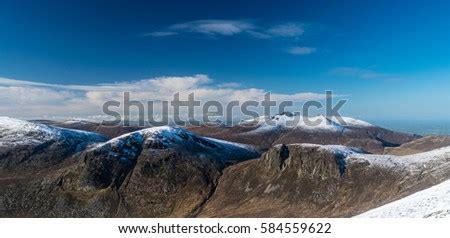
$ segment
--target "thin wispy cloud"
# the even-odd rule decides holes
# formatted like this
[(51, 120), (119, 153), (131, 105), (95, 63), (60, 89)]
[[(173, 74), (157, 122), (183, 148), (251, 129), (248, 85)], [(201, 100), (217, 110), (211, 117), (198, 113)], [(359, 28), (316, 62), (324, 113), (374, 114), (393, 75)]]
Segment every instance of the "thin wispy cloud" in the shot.
[(241, 33), (256, 28), (254, 24), (250, 22), (237, 20), (197, 20), (199, 21), (194, 21), (176, 24), (169, 27), (169, 29), (173, 31), (190, 32), (205, 34), (214, 35), (222, 35), (229, 36)]
[(153, 32), (142, 34), (142, 36), (146, 36), (161, 37), (176, 35), (178, 34), (177, 32), (169, 31), (155, 31), (157, 32)]
[[(173, 94), (179, 92), (182, 100), (187, 98), (188, 94), (194, 92), (197, 100), (204, 101), (213, 100), (225, 103), (235, 100), (242, 101), (255, 100), (260, 101), (264, 98), (265, 90), (260, 88), (247, 88), (237, 83), (232, 82), (215, 84), (213, 80), (206, 75), (197, 74), (192, 76), (170, 77), (160, 77), (135, 81), (108, 84), (74, 85), (51, 84), (9, 79), (0, 77), (0, 114), (5, 116), (34, 118), (45, 117), (59, 117), (63, 116), (76, 117), (94, 117), (102, 114), (102, 105), (107, 101), (112, 100), (123, 101), (123, 92), (131, 92), (131, 99), (144, 102), (151, 101), (169, 101), (173, 99)], [(288, 100), (298, 101), (321, 100), (325, 98), (325, 93), (301, 92), (290, 94), (272, 94), (272, 98), (277, 101)]]
[(261, 32), (250, 30), (249, 31), (245, 32), (249, 35), (255, 38), (262, 39), (268, 39), (273, 38), (273, 36), (267, 33)]
[(287, 48), (287, 52), (291, 54), (298, 55), (308, 55), (313, 53), (316, 52), (316, 48), (310, 47), (292, 47), (288, 49)]
[(305, 31), (304, 28), (303, 24), (293, 23), (286, 23), (282, 24), (273, 26), (267, 30), (267, 33), (273, 36), (288, 37), (297, 37), (303, 35), (304, 31)]
[(193, 33), (209, 35), (214, 35), (231, 36), (240, 34), (244, 34), (261, 39), (267, 39), (277, 37), (298, 37), (304, 34), (304, 24), (299, 23), (289, 22), (279, 24), (261, 25), (249, 20), (223, 20), (210, 19), (206, 20), (201, 20), (179, 23), (169, 26), (164, 29), (144, 34), (144, 35), (157, 37), (170, 36), (185, 33)]
[[(305, 24), (294, 22), (287, 22), (275, 24), (258, 24), (257, 21), (245, 20), (224, 20), (210, 19), (208, 20), (199, 20), (179, 23), (171, 25), (153, 32), (141, 34), (142, 36), (157, 37), (159, 38), (185, 34), (198, 34), (208, 36), (215, 36), (214, 39), (220, 36), (227, 37), (242, 35), (257, 39), (272, 39), (287, 38), (294, 42), (305, 33)], [(286, 50), (287, 53), (298, 55), (307, 55), (315, 52), (317, 48), (307, 47), (293, 47)]]
[(372, 70), (368, 69), (361, 68), (355, 67), (337, 67), (329, 72), (329, 74), (334, 76), (349, 77), (363, 79), (389, 78), (389, 75)]

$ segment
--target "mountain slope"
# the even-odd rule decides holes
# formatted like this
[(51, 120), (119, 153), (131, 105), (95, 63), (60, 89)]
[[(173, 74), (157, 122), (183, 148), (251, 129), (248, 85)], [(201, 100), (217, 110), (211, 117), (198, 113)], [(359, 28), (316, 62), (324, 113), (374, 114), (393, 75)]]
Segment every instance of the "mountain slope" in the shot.
[(414, 154), (428, 151), (444, 147), (450, 146), (450, 136), (425, 136), (427, 137), (420, 138), (404, 144), (398, 147), (388, 148), (384, 151), (385, 154), (400, 155), (410, 155)]
[(289, 145), (276, 145), (263, 155), (260, 159), (243, 162), (225, 169), (214, 194), (208, 201), (200, 212), (200, 216), (207, 217), (342, 217), (352, 216), (426, 188), (450, 178), (450, 147), (412, 156), (393, 156), (364, 154), (361, 150), (341, 146), (302, 144), (293, 144)]
[(4, 117), (0, 117), (0, 169), (30, 169), (41, 168), (56, 164), (72, 155), (82, 151), (89, 146), (96, 143), (106, 141), (104, 137), (98, 134), (89, 132), (61, 128), (40, 124)]
[(366, 217), (375, 218), (399, 218), (403, 217), (412, 218), (439, 218), (450, 217), (450, 179), (444, 182), (419, 192), (413, 194), (406, 197), (356, 216), (357, 217), (368, 218)]
[(104, 136), (109, 139), (110, 139), (129, 133), (140, 130), (146, 128), (144, 127), (132, 126), (110, 125), (106, 123), (99, 123), (91, 121), (77, 119), (68, 120), (59, 122), (57, 121), (40, 120), (34, 121), (42, 124), (49, 125), (64, 128), (80, 130), (98, 133)]

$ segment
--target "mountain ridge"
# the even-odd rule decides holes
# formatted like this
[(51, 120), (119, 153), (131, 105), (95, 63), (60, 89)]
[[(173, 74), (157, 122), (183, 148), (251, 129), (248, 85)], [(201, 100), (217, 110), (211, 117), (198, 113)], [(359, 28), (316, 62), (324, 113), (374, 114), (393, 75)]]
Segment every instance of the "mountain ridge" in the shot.
[[(356, 215), (430, 187), (450, 178), (450, 146), (419, 154), (404, 156), (381, 154), (372, 154), (365, 149), (348, 146), (334, 129), (314, 131), (319, 138), (306, 137), (308, 131), (303, 129), (290, 131), (278, 126), (268, 134), (264, 131), (244, 140), (253, 142), (248, 144), (223, 140), (219, 131), (225, 131), (230, 136), (241, 136), (256, 128), (222, 127), (208, 130), (209, 137), (195, 133), (193, 129), (165, 126), (137, 130), (120, 135), (108, 140), (104, 137), (79, 151), (58, 159), (52, 164), (45, 164), (23, 173), (21, 164), (11, 166), (7, 172), (0, 170), (0, 209), (5, 217), (268, 217), (350, 217)], [(398, 134), (356, 121), (349, 131), (342, 134), (355, 140), (385, 140), (387, 144), (397, 140), (409, 140), (415, 136)], [(34, 123), (26, 126), (38, 129), (25, 135), (40, 138), (42, 133), (65, 131), (65, 129)], [(313, 142), (330, 135), (331, 140), (319, 142), (325, 143), (337, 141), (347, 145), (321, 145)], [(269, 135), (267, 151), (256, 145), (266, 140), (265, 135)], [(287, 138), (298, 142), (286, 143), (276, 143)], [(67, 125), (83, 126), (87, 123), (71, 122)], [(9, 140), (13, 137), (0, 137), (0, 141)], [(34, 148), (36, 140), (25, 147)], [(123, 131), (129, 130), (116, 127), (112, 130)], [(82, 133), (75, 130), (67, 130), (72, 133)]]

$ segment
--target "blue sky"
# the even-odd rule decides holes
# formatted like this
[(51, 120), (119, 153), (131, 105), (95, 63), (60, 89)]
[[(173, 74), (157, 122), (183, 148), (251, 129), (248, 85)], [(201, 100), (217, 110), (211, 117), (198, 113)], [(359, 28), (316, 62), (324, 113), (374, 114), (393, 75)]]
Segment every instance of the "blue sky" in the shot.
[[(210, 87), (246, 89), (255, 88), (284, 95), (308, 92), (320, 94), (329, 89), (350, 99), (343, 111), (348, 115), (363, 118), (414, 118), (445, 119), (449, 117), (450, 65), (450, 18), (448, 1), (234, 1), (195, 2), (181, 1), (166, 1), (159, 3), (147, 1), (23, 1), (2, 0), (0, 11), (0, 78), (25, 81), (21, 83), (9, 81), (0, 82), (3, 98), (0, 113), (13, 116), (28, 116), (16, 110), (26, 103), (26, 95), (41, 94), (40, 89), (57, 85), (81, 85), (98, 87), (98, 85), (131, 82), (162, 77), (177, 77), (179, 81), (199, 74), (207, 75)], [(72, 88), (63, 88), (68, 94), (60, 95), (53, 89), (47, 94), (55, 97), (38, 102), (59, 113), (53, 100), (75, 101), (91, 97), (92, 93), (88, 90), (74, 92)], [(33, 82), (45, 84), (36, 87)], [(34, 109), (32, 115), (40, 115)]]

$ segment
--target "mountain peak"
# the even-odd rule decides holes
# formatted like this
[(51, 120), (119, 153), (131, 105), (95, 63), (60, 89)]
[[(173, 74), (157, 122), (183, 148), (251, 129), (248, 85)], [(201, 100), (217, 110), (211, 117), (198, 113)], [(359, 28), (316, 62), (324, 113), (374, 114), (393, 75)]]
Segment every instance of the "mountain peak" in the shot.
[(105, 141), (105, 137), (100, 134), (89, 132), (62, 128), (5, 117), (0, 117), (0, 156), (4, 160), (0, 160), (0, 168), (8, 168), (12, 169), (25, 168), (41, 168), (55, 164), (83, 150), (93, 144)]

